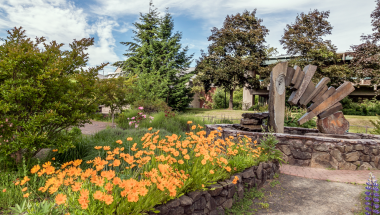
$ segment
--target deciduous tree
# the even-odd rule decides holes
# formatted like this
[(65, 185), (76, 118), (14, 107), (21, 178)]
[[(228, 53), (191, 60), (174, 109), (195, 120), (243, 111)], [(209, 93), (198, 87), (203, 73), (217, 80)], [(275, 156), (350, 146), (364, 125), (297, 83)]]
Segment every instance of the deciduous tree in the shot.
[(306, 14), (302, 13), (297, 15), (294, 23), (286, 25), (284, 32), (280, 41), (287, 53), (295, 57), (288, 62), (290, 66), (298, 65), (302, 68), (307, 65), (310, 64), (318, 66), (316, 73), (314, 76), (315, 82), (323, 77), (328, 77), (331, 79), (331, 83), (338, 84), (343, 82), (352, 78), (352, 71), (346, 64), (340, 65), (336, 63), (341, 61), (342, 56), (336, 53), (337, 47), (329, 40), (325, 40), (324, 37), (331, 34), (333, 28), (328, 20), (330, 13), (329, 11), (323, 11), (313, 10)]
[(0, 153), (7, 155), (16, 153), (18, 162), (21, 158), (21, 150), (25, 151), (26, 155), (31, 155), (43, 148), (57, 148), (62, 151), (72, 146), (70, 136), (63, 135), (62, 131), (73, 126), (80, 126), (90, 122), (92, 116), (99, 106), (95, 97), (95, 83), (98, 73), (106, 64), (85, 70), (82, 70), (88, 60), (88, 56), (85, 52), (89, 46), (94, 44), (94, 38), (86, 38), (79, 40), (74, 40), (70, 45), (71, 50), (63, 51), (59, 49), (65, 44), (59, 44), (55, 41), (45, 43), (45, 37), (36, 38), (35, 43), (25, 35), (25, 31), (20, 27), (8, 31), (8, 36), (0, 47)]
[(102, 79), (97, 82), (97, 86), (99, 103), (105, 105), (106, 107), (110, 107), (112, 118), (112, 125), (114, 122), (114, 115), (116, 111), (122, 111), (124, 106), (131, 104), (131, 96), (133, 93), (133, 82), (135, 82), (135, 77), (132, 77), (126, 80), (124, 77), (119, 77), (115, 78)]
[[(354, 70), (357, 77), (357, 81), (364, 78), (370, 78), (372, 85), (380, 85), (380, 75), (379, 77), (380, 69), (380, 47), (379, 43), (380, 39), (380, 0), (376, 0), (376, 7), (371, 14), (371, 22), (373, 33), (368, 35), (361, 35), (362, 44), (351, 46), (352, 50), (350, 54), (354, 57), (351, 62), (352, 69)], [(379, 92), (377, 90), (377, 95)]]
[(256, 88), (260, 87), (259, 80), (255, 77), (261, 70), (262, 61), (266, 59), (266, 53), (265, 38), (268, 34), (269, 30), (262, 24), (262, 20), (256, 17), (256, 10), (251, 12), (247, 11), (233, 15), (228, 15), (225, 20), (221, 29), (215, 27), (211, 30), (212, 34), (208, 39), (211, 43), (208, 48), (208, 53), (203, 53), (201, 58), (197, 62), (197, 72), (202, 71), (204, 83), (209, 87), (211, 83), (217, 86), (222, 87), (230, 91), (229, 109), (233, 109), (233, 91), (239, 87)]

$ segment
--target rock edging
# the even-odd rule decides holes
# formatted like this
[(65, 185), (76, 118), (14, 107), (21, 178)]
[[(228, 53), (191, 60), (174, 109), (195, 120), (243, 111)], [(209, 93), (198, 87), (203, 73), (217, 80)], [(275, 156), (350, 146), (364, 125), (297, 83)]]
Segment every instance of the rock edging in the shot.
[[(254, 187), (259, 188), (263, 186), (267, 179), (273, 179), (275, 173), (279, 173), (280, 164), (276, 161), (272, 162), (262, 162), (257, 166), (253, 166), (244, 170), (243, 172), (233, 175), (230, 179), (224, 180), (210, 186), (208, 191), (194, 191), (180, 197), (180, 198), (171, 200), (165, 204), (157, 206), (155, 209), (159, 211), (158, 215), (225, 215), (225, 210), (231, 208), (235, 200), (233, 198), (236, 193), (240, 200), (244, 197), (244, 188), (246, 185), (249, 190)], [(239, 179), (235, 185), (232, 182), (236, 175)], [(150, 211), (150, 215), (157, 214)]]
[[(282, 152), (283, 156), (282, 159), (290, 165), (311, 167), (316, 168), (330, 168), (342, 170), (371, 170), (380, 169), (380, 135), (359, 134), (347, 133), (349, 135), (354, 135), (359, 139), (346, 139), (317, 136), (313, 136), (314, 130), (316, 129), (294, 128), (285, 127), (285, 130), (292, 131), (288, 133), (275, 133), (273, 134), (279, 142), (275, 147)], [(268, 134), (264, 132), (252, 132), (233, 129), (234, 125), (222, 124), (215, 125), (206, 125), (206, 133), (215, 130), (219, 127), (223, 127), (222, 136), (224, 138), (230, 136), (236, 137), (238, 135), (244, 135), (260, 142), (263, 137)]]

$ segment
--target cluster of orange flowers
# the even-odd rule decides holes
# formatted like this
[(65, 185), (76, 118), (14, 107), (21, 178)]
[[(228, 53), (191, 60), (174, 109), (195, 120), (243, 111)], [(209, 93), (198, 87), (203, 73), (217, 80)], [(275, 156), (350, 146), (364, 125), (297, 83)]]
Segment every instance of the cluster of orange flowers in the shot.
[[(109, 146), (95, 146), (94, 149), (106, 151), (106, 158), (98, 157), (86, 162), (94, 167), (83, 170), (79, 167), (82, 163), (80, 159), (62, 164), (60, 168), (56, 169), (50, 162), (46, 162), (42, 166), (36, 165), (31, 169), (31, 173), (46, 177), (45, 185), (39, 188), (40, 193), (48, 191), (52, 195), (56, 193), (60, 188), (65, 191), (70, 190), (78, 196), (77, 200), (82, 209), (88, 209), (90, 202), (89, 197), (91, 192), (94, 199), (109, 205), (114, 201), (115, 193), (118, 193), (129, 202), (138, 202), (141, 196), (146, 196), (151, 188), (160, 190), (174, 198), (177, 194), (178, 189), (182, 188), (190, 176), (180, 166), (189, 163), (194, 166), (198, 162), (203, 165), (208, 165), (210, 175), (214, 174), (218, 171), (224, 171), (231, 172), (231, 168), (228, 164), (228, 156), (234, 156), (242, 152), (257, 158), (261, 152), (260, 146), (254, 150), (250, 146), (250, 138), (245, 138), (249, 141), (244, 144), (243, 140), (239, 139), (238, 143), (233, 142), (234, 137), (230, 137), (222, 138), (221, 127), (216, 131), (211, 131), (207, 137), (205, 131), (193, 132), (186, 133), (187, 137), (183, 140), (176, 134), (160, 139), (158, 135), (159, 131), (151, 133), (147, 133), (141, 138), (142, 144), (142, 149), (138, 148), (135, 142), (130, 149), (131, 153), (126, 153), (124, 147), (117, 147), (113, 149)], [(145, 179), (137, 180), (133, 178), (125, 179), (118, 178), (118, 173), (125, 171), (133, 173), (135, 167), (141, 168), (152, 161), (153, 159), (156, 167), (142, 173)], [(58, 193), (55, 197), (55, 202), (59, 205), (67, 203), (69, 198), (63, 193)], [(23, 185), (30, 180), (27, 176), (20, 182), (14, 183)], [(127, 141), (133, 141), (133, 138), (128, 136)], [(238, 177), (234, 178), (233, 183), (237, 183)], [(122, 145), (122, 139), (115, 142)], [(195, 130), (197, 126), (193, 125), (191, 130)], [(25, 192), (27, 187), (21, 189)], [(28, 193), (23, 197), (29, 197)], [(198, 126), (201, 130), (204, 127)], [(188, 124), (193, 123), (189, 120)]]
[(237, 176), (235, 176), (233, 181), (231, 182), (234, 184), (236, 184), (239, 179)]

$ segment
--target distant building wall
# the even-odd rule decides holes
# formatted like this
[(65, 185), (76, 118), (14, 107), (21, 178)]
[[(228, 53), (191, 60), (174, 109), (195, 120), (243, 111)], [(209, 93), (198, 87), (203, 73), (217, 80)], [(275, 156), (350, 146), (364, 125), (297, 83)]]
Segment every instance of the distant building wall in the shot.
[[(105, 107), (104, 105), (100, 105), (102, 106), (99, 106), (100, 111), (99, 112), (103, 114), (110, 114), (111, 112), (111, 111), (110, 107)], [(131, 105), (126, 105), (125, 107), (124, 105), (122, 109), (124, 110), (132, 108), (129, 106)], [(118, 111), (115, 111), (115, 113), (119, 113), (121, 111), (116, 110)]]
[(195, 108), (201, 108), (201, 105), (199, 99), (199, 94), (197, 93), (195, 93), (193, 97), (193, 101), (190, 103), (190, 107)]

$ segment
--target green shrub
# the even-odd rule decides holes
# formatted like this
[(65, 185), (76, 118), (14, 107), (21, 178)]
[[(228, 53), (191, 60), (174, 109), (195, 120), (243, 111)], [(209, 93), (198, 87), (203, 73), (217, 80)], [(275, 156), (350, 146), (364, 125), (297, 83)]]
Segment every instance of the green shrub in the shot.
[[(139, 124), (139, 128), (147, 128), (151, 127), (155, 129), (163, 129), (171, 133), (173, 133), (184, 136), (186, 131), (190, 131), (187, 122), (191, 121), (195, 124), (203, 126), (206, 124), (211, 124), (210, 121), (201, 117), (196, 117), (192, 115), (182, 114), (177, 113), (173, 116), (168, 114), (164, 112), (158, 112), (160, 113), (155, 113), (147, 117), (147, 118), (151, 116), (155, 118), (150, 123), (150, 120), (142, 120)], [(127, 119), (137, 115), (138, 111), (136, 110), (130, 110), (120, 115), (117, 121), (119, 127), (124, 129), (128, 129), (132, 127), (128, 125), (130, 121)], [(230, 120), (226, 119), (212, 123), (223, 123), (230, 124), (234, 123)]]
[(143, 100), (138, 100), (133, 103), (132, 107), (135, 109), (136, 109), (139, 107), (143, 107), (144, 109), (144, 113), (146, 113), (148, 114), (163, 111), (171, 110), (171, 109), (164, 101), (157, 99), (152, 100), (142, 99)]
[(346, 97), (341, 101), (343, 108), (342, 112), (346, 115), (352, 115), (371, 116), (375, 116), (379, 114), (380, 114), (380, 102), (375, 99), (370, 100), (366, 99), (362, 100), (364, 101), (360, 103), (353, 102), (351, 98)]
[(31, 157), (40, 149), (50, 147), (57, 147), (64, 151), (71, 147), (72, 138), (59, 131), (67, 128), (90, 122), (92, 116), (98, 108), (97, 100), (94, 96), (97, 89), (94, 85), (97, 79), (98, 72), (107, 64), (84, 70), (88, 60), (86, 49), (95, 43), (93, 38), (77, 40), (70, 44), (70, 50), (63, 51), (59, 49), (64, 45), (55, 42), (45, 43), (44, 37), (36, 38), (36, 43), (27, 37), (21, 27), (8, 31), (8, 37), (0, 47), (0, 101), (0, 125), (2, 129), (0, 140), (0, 154), (5, 155), (15, 154), (16, 161), (20, 162), (22, 156)]
[[(229, 92), (228, 90), (225, 94), (225, 90), (221, 88), (217, 88), (212, 97), (213, 102), (212, 103), (212, 108), (215, 109), (221, 109), (228, 108), (229, 106), (229, 99), (230, 97)], [(233, 104), (233, 109), (236, 110), (240, 110), (242, 109), (243, 95), (243, 90), (242, 88), (234, 91)]]
[[(292, 108), (294, 109), (286, 107), (285, 115), (284, 126), (293, 127), (312, 128), (316, 128), (316, 122), (314, 119), (310, 120), (305, 123), (301, 125), (298, 124), (298, 120), (306, 113), (306, 109)], [(293, 113), (292, 115), (292, 111), (294, 111), (297, 113)]]
[(372, 134), (374, 134), (379, 135), (380, 133), (380, 115), (377, 116), (379, 120), (373, 121), (375, 120), (370, 120), (371, 124), (375, 127), (372, 131), (369, 132)]
[(221, 88), (216, 88), (216, 89), (213, 95), (212, 96), (212, 108), (215, 109), (221, 109), (228, 108), (228, 105), (229, 97), (228, 93), (225, 93), (225, 90)]

